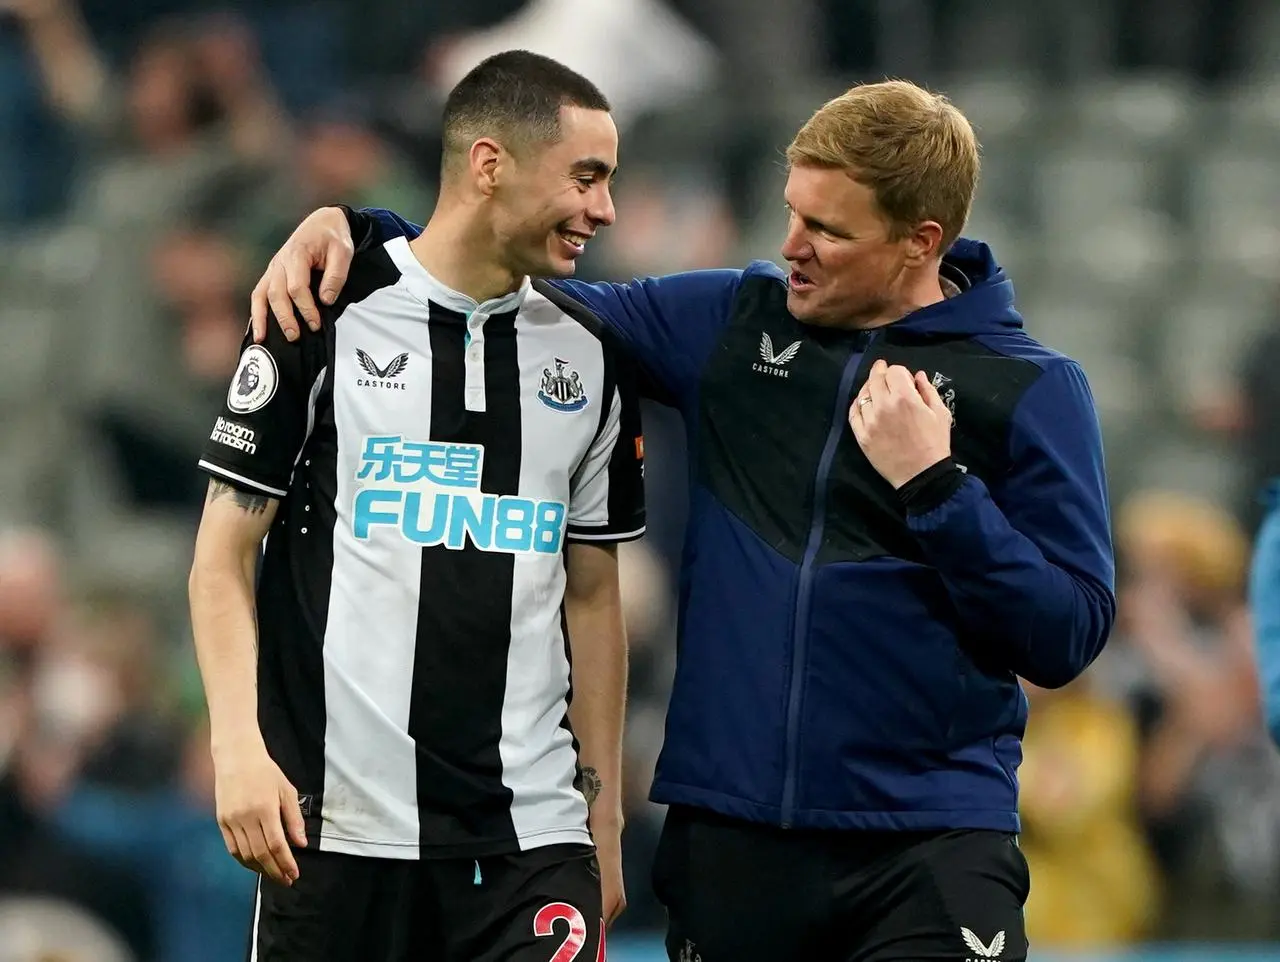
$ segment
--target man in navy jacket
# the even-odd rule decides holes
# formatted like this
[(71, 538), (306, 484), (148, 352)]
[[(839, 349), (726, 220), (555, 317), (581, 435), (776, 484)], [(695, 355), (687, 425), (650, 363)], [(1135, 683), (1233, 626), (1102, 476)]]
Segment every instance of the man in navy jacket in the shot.
[[(787, 274), (769, 263), (603, 285), (560, 279), (541, 285), (546, 296), (586, 309), (621, 338), (646, 372), (652, 394), (682, 412), (690, 446), (690, 510), (681, 577), (679, 659), (651, 798), (670, 807), (654, 871), (655, 886), (669, 913), (670, 958), (714, 962), (827, 958), (865, 962), (1027, 958), (1021, 910), (1030, 884), (1018, 844), (1017, 771), (1028, 708), (1017, 677), (1046, 688), (1066, 685), (1097, 657), (1115, 620), (1114, 567), (1099, 424), (1083, 370), (1025, 334), (1010, 282), (985, 245), (960, 238), (978, 176), (978, 152), (970, 124), (951, 104), (908, 83), (858, 86), (818, 110), (789, 146)], [(419, 230), (387, 211), (314, 213), (276, 257), (254, 294), (255, 326), (264, 334), (268, 301), (286, 332), (297, 332), (292, 303), (312, 322), (311, 268), (327, 270), (317, 289), (326, 299), (341, 286), (350, 249)]]

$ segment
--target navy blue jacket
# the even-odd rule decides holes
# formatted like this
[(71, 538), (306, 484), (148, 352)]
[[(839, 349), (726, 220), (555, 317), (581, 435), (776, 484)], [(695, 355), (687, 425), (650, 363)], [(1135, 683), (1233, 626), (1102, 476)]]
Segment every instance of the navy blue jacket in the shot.
[[(653, 392), (683, 413), (690, 454), (690, 512), (680, 576), (678, 663), (652, 795), (656, 802), (700, 807), (734, 817), (783, 826), (915, 830), (974, 828), (1018, 831), (1016, 776), (1028, 706), (1016, 677), (1050, 688), (1071, 682), (1097, 657), (1115, 620), (1114, 567), (1100, 431), (1089, 387), (1080, 366), (1025, 334), (1009, 281), (984, 244), (961, 239), (944, 259), (944, 272), (963, 292), (871, 333), (802, 326), (787, 312), (785, 277), (771, 262), (605, 285), (556, 280), (551, 288), (589, 308), (626, 343), (651, 380)], [(871, 468), (846, 422), (850, 404), (877, 358), (927, 372), (955, 414), (952, 469), (907, 501)], [(351, 217), (358, 244), (419, 230), (385, 212)]]

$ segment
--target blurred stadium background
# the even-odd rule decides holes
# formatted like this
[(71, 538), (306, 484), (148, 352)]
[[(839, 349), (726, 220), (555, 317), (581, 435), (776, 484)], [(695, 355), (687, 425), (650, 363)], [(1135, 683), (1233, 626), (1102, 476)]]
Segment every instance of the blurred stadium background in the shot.
[[(269, 255), (309, 209), (326, 202), (389, 206), (420, 221), (433, 203), (439, 103), (451, 83), (489, 51), (522, 45), (561, 58), (598, 81), (614, 101), (624, 136), (617, 223), (592, 250), (582, 273), (600, 279), (775, 258), (783, 224), (781, 149), (810, 110), (854, 81), (902, 75), (948, 93), (973, 119), (986, 150), (981, 194), (968, 234), (989, 241), (1013, 277), (1030, 330), (1085, 364), (1104, 416), (1122, 580), (1121, 626), (1087, 678), (1061, 692), (1034, 692), (1024, 775), (1025, 846), (1036, 879), (1026, 915), (1038, 959), (1218, 960), (1280, 958), (1280, 760), (1261, 725), (1243, 583), (1262, 485), (1280, 466), (1280, 3), (1244, 0), (744, 0), (224, 0), (0, 0), (0, 665), (0, 961), (16, 962), (230, 962), (241, 959), (253, 879), (226, 855), (211, 815), (212, 783), (186, 618), (185, 579), (203, 482), (193, 462), (237, 357), (249, 290)], [(672, 574), (683, 508), (680, 425), (657, 409), (647, 421), (652, 535), (625, 556), (634, 677), (628, 739), (630, 908), (612, 940), (618, 960), (658, 959), (661, 918), (646, 879), (661, 812), (643, 800), (659, 739), (672, 655)]]

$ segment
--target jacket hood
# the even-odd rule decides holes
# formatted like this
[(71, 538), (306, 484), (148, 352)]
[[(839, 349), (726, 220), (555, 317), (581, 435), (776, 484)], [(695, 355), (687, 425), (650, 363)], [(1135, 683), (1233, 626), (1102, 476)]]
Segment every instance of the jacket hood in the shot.
[(891, 326), (895, 329), (924, 333), (972, 335), (1006, 333), (1023, 328), (1023, 320), (1014, 307), (1014, 291), (1012, 283), (997, 262), (989, 246), (981, 241), (959, 238), (943, 258), (940, 275), (957, 286), (961, 293), (908, 315)]

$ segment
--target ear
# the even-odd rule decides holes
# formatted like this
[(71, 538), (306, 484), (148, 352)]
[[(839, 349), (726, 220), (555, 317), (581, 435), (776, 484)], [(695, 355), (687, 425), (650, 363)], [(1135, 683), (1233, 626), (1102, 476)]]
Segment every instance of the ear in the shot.
[(509, 162), (509, 156), (496, 141), (489, 138), (480, 138), (473, 143), (469, 152), (469, 173), (473, 182), (483, 195), (489, 196), (495, 191), (500, 175), (502, 166)]
[(906, 238), (907, 266), (914, 268), (922, 267), (930, 261), (939, 259), (945, 252), (941, 248), (943, 232), (941, 225), (933, 221), (924, 221), (916, 226)]

